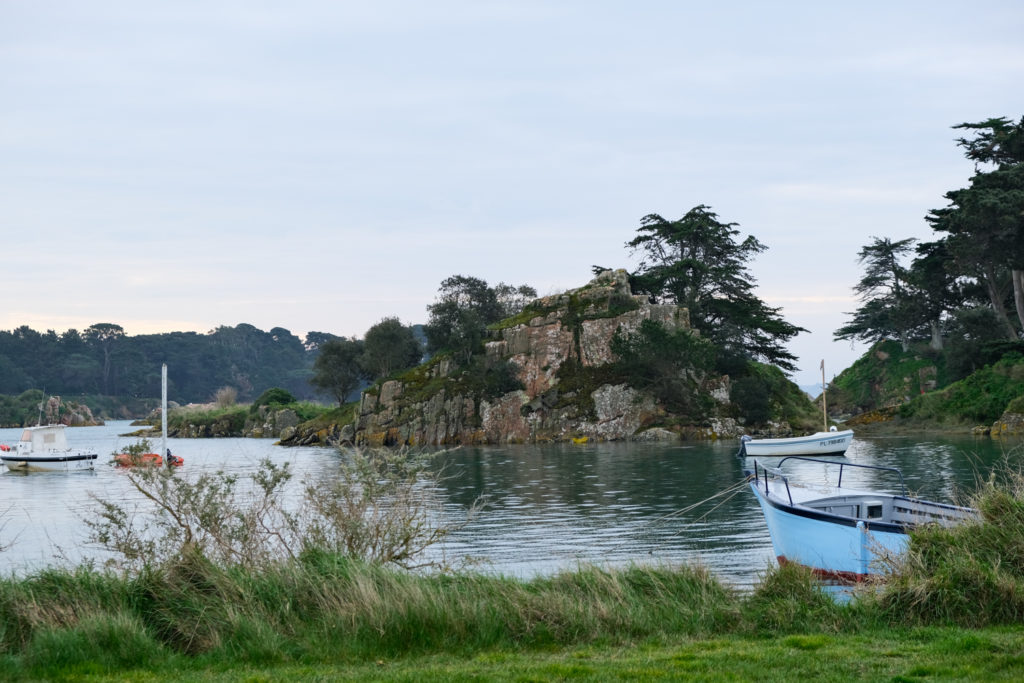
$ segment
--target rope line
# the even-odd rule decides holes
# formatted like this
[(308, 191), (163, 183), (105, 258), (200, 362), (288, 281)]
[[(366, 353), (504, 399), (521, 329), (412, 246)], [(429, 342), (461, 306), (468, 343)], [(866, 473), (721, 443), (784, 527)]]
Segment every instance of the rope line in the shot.
[[(745, 478), (733, 484), (702, 500), (649, 521), (641, 526), (640, 529), (647, 528), (689, 513), (707, 503), (727, 494), (728, 496), (698, 518), (694, 522), (704, 519), (710, 514), (733, 498), (747, 487), (748, 480)], [(630, 541), (625, 539), (606, 549), (600, 554), (604, 555), (612, 553)], [(668, 538), (673, 538), (683, 531), (679, 530)]]

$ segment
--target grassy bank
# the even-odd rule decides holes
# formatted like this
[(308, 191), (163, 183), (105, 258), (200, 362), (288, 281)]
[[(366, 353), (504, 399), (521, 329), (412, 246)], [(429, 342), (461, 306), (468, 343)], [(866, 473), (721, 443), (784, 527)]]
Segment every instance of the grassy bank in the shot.
[(310, 556), (300, 562), (257, 573), (218, 569), (199, 559), (129, 580), (85, 570), (43, 573), (29, 579), (0, 582), (0, 621), (3, 625), (0, 677), (6, 680), (111, 680), (169, 678), (200, 681), (354, 679), (440, 680), (477, 677), (518, 680), (671, 678), (793, 680), (798, 676), (832, 679), (867, 678), (1020, 678), (1024, 673), (1024, 631), (1013, 623), (975, 628), (951, 626), (948, 617), (923, 626), (920, 613), (906, 619), (875, 599), (840, 605), (821, 592), (807, 574), (790, 568), (772, 571), (752, 594), (736, 594), (699, 569), (633, 568), (615, 572), (589, 568), (528, 582), (473, 574), (424, 577), (327, 556)]

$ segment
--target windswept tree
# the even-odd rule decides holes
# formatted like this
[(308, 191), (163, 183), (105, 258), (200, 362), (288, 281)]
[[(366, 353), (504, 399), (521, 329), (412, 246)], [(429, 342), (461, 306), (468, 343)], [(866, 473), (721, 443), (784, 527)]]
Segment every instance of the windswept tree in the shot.
[(309, 381), (319, 391), (333, 396), (340, 406), (344, 405), (350, 395), (354, 393), (369, 378), (362, 365), (363, 341), (340, 337), (326, 342), (321, 346), (313, 367), (313, 374)]
[(755, 279), (748, 272), (747, 261), (767, 248), (752, 235), (738, 241), (739, 232), (735, 223), (722, 223), (709, 207), (699, 204), (678, 220), (670, 221), (657, 214), (646, 215), (641, 221), (637, 237), (626, 244), (633, 252), (641, 254), (639, 269), (630, 276), (633, 291), (647, 294), (653, 302), (671, 302), (688, 308), (691, 322), (703, 336), (731, 353), (772, 363), (790, 372), (795, 370), (795, 357), (783, 345), (805, 329), (788, 323), (781, 317), (779, 308), (770, 307), (754, 294)]
[(386, 317), (374, 325), (366, 332), (362, 360), (364, 367), (373, 379), (386, 377), (395, 372), (416, 366), (423, 357), (423, 348), (414, 335), (411, 327), (403, 325), (397, 317)]
[(853, 289), (863, 304), (856, 312), (852, 313), (853, 319), (834, 333), (836, 339), (858, 339), (871, 342), (892, 337), (899, 339), (904, 350), (908, 350), (912, 334), (922, 316), (921, 311), (916, 307), (917, 299), (910, 289), (908, 269), (901, 263), (906, 254), (911, 251), (916, 240), (912, 237), (894, 242), (888, 238), (871, 237), (872, 241), (860, 250), (858, 262), (865, 266), (865, 273)]
[[(975, 162), (977, 173), (971, 178), (969, 187), (945, 193), (950, 205), (932, 211), (926, 218), (936, 231), (947, 233), (947, 246), (962, 271), (984, 283), (992, 308), (1007, 339), (1017, 340), (1024, 325), (1024, 117), (1016, 124), (1004, 117), (976, 123), (964, 123), (954, 127), (976, 131), (972, 138), (959, 138), (958, 144), (965, 149), (965, 155)], [(1017, 324), (1011, 320), (1005, 304), (1012, 291)], [(995, 166), (991, 171), (978, 170), (984, 165)]]

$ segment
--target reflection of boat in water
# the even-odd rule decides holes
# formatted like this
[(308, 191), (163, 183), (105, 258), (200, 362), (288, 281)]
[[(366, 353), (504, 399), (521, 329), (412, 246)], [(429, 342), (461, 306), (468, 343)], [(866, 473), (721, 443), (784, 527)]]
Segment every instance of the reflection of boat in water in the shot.
[(754, 439), (747, 435), (741, 436), (739, 456), (762, 457), (800, 455), (805, 456), (843, 455), (849, 447), (853, 438), (853, 430), (836, 431), (834, 426), (830, 432), (817, 432), (811, 435), (799, 437), (783, 438)]
[(13, 446), (0, 448), (0, 460), (11, 471), (67, 471), (93, 469), (97, 458), (97, 452), (85, 449), (77, 449), (69, 447), (65, 431), (65, 424), (52, 424), (25, 428), (19, 441)]
[[(875, 572), (873, 566), (880, 557), (901, 553), (906, 548), (909, 531), (923, 524), (953, 525), (977, 518), (977, 513), (970, 508), (907, 497), (900, 470), (895, 468), (817, 460), (799, 457), (786, 457), (771, 469), (754, 460), (754, 469), (745, 473), (764, 514), (776, 556), (780, 564), (793, 563), (808, 567), (821, 576), (842, 581), (857, 581)], [(842, 485), (844, 467), (895, 473), (899, 477), (902, 493), (898, 495), (878, 491), (847, 488)], [(823, 476), (830, 469), (839, 468), (836, 484), (823, 483), (812, 487), (791, 482), (789, 474), (783, 473), (781, 466), (788, 460), (800, 460), (820, 465)]]

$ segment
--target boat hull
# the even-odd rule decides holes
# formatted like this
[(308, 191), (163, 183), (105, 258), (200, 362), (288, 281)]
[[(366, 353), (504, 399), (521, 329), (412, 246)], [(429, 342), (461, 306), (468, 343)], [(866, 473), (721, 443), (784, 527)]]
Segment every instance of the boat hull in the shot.
[(809, 568), (816, 574), (824, 578), (846, 582), (861, 581), (878, 572), (873, 569), (881, 556), (899, 554), (905, 551), (909, 538), (905, 530), (896, 525), (856, 520), (826, 513), (803, 510), (781, 504), (767, 498), (754, 481), (750, 485), (762, 509), (777, 560), (780, 564), (793, 563)]
[(49, 456), (40, 455), (24, 456), (6, 456), (0, 457), (0, 461), (11, 471), (27, 472), (40, 471), (54, 471), (59, 472), (94, 469), (97, 457), (97, 453), (77, 453), (72, 455), (62, 454), (56, 454)]
[(788, 438), (770, 439), (751, 439), (742, 441), (741, 454), (751, 457), (768, 457), (797, 455), (810, 456), (843, 455), (853, 441), (853, 430), (835, 432), (819, 432), (809, 436)]

